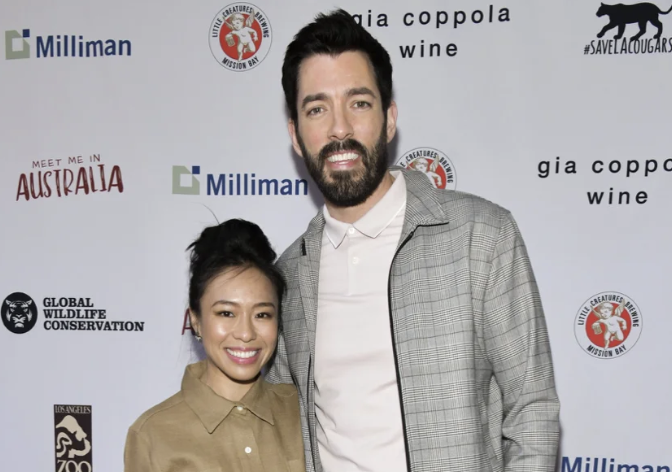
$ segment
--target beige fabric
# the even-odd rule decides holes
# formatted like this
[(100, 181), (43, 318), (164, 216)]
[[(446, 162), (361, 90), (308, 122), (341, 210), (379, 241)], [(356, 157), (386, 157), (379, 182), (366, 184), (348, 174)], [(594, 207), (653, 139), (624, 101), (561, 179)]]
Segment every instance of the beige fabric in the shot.
[(183, 379), (181, 391), (142, 414), (129, 429), (125, 449), (125, 472), (197, 472), (240, 471), (304, 472), (305, 468), (297, 392), (294, 386), (285, 384), (271, 385), (260, 377), (241, 401), (233, 402), (220, 397), (201, 380), (205, 370), (205, 361), (187, 366)]

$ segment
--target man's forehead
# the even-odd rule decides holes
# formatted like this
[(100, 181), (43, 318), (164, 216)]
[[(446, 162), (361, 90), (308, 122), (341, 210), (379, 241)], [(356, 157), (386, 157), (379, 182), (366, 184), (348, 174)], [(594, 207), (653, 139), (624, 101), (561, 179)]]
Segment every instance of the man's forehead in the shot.
[(311, 94), (322, 93), (328, 94), (335, 93), (344, 93), (351, 89), (366, 87), (378, 94), (374, 69), (367, 55), (358, 51), (348, 51), (338, 54), (315, 54), (303, 60), (299, 68), (298, 81), (298, 93), (300, 97)]

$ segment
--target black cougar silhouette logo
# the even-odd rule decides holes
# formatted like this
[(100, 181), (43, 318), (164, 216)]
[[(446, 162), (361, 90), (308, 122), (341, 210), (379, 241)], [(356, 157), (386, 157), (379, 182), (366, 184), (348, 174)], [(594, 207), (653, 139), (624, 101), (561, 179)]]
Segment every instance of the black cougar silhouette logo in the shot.
[(654, 37), (656, 39), (660, 38), (663, 30), (663, 26), (659, 19), (659, 15), (665, 15), (672, 11), (672, 7), (664, 12), (654, 4), (650, 3), (641, 3), (629, 5), (621, 4), (615, 4), (611, 5), (602, 3), (596, 14), (599, 17), (607, 15), (610, 21), (597, 35), (598, 38), (602, 38), (606, 32), (614, 28), (618, 27), (618, 32), (614, 39), (618, 39), (622, 38), (627, 24), (632, 24), (637, 23), (640, 29), (638, 33), (629, 40), (633, 41), (636, 40), (646, 33), (646, 27), (649, 22), (658, 29)]

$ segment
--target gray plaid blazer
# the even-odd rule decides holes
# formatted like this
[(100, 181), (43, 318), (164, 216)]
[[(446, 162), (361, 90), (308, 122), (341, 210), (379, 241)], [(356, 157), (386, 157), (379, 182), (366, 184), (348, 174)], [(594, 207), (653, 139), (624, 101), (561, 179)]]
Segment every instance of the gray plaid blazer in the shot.
[[(421, 172), (402, 170), (407, 186), (407, 206), (401, 238), (390, 271), (388, 290), (391, 330), (396, 363), (409, 472), (510, 472), (517, 471), (542, 472), (555, 470), (559, 436), (559, 402), (556, 392), (549, 340), (540, 297), (524, 242), (514, 219), (508, 211), (484, 199), (458, 191), (436, 190)], [(286, 250), (277, 262), (287, 281), (287, 292), (282, 305), (282, 330), (275, 359), (266, 377), (272, 383), (293, 383), (298, 387), (307, 472), (322, 472), (317, 443), (314, 398), (314, 364), (319, 264), (324, 221), (321, 210), (309, 225), (307, 231)]]

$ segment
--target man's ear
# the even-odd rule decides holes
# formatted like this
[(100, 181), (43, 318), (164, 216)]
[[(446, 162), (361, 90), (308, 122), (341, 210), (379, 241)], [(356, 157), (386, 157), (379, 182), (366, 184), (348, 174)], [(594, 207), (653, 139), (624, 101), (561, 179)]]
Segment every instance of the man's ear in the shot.
[(300, 147), (298, 142), (296, 126), (294, 121), (291, 118), (288, 122), (288, 131), (290, 135), (292, 142), (293, 148), (298, 155), (303, 158), (304, 157), (302, 153), (301, 147)]
[(394, 137), (396, 133), (396, 125), (397, 121), (398, 111), (395, 101), (391, 101), (390, 105), (387, 111), (387, 127), (386, 131), (387, 135), (387, 142), (390, 143)]

